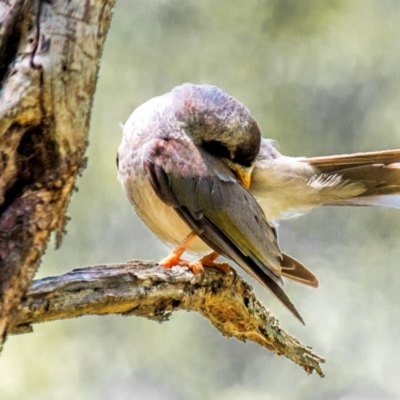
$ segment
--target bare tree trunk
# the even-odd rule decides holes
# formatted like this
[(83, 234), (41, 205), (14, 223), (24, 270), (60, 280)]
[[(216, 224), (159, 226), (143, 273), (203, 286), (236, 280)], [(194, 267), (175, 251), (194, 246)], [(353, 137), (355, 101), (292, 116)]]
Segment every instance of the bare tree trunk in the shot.
[(109, 24), (114, 0), (0, 0), (0, 350), (8, 333), (26, 331), (33, 323), (87, 314), (121, 313), (163, 319), (170, 312), (179, 308), (200, 312), (226, 336), (234, 336), (241, 340), (252, 340), (275, 353), (284, 355), (310, 372), (314, 370), (323, 375), (319, 365), (323, 360), (280, 328), (275, 319), (255, 298), (247, 284), (240, 279), (235, 282), (208, 270), (205, 282), (193, 284), (191, 274), (187, 272), (172, 273), (141, 262), (141, 269), (128, 264), (86, 269), (82, 276), (79, 270), (63, 276), (39, 281), (28, 291), (51, 233), (55, 232), (58, 244), (60, 244), (66, 220), (66, 209), (77, 175), (85, 165), (85, 154), (90, 113), (102, 49)]
[(114, 0), (77, 0), (73, 1), (57, 0), (50, 1), (36, 0), (1, 0), (0, 5), (0, 213), (0, 346), (5, 340), (11, 321), (18, 311), (30, 285), (51, 232), (55, 231), (60, 244), (66, 219), (65, 211), (78, 173), (83, 168), (90, 113), (102, 49), (109, 24)]

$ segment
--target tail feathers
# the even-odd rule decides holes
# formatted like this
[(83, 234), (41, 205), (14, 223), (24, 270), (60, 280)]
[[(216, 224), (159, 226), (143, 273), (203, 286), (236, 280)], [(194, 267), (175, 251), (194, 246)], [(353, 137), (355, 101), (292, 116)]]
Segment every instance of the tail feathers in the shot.
[(360, 195), (360, 197), (364, 197), (380, 195), (387, 195), (400, 193), (400, 163), (387, 165), (379, 164), (360, 166), (337, 171), (337, 174), (341, 175), (343, 179), (353, 181), (361, 182), (365, 188), (365, 192)]
[(259, 262), (257, 262), (252, 258), (241, 255), (238, 259), (234, 259), (248, 274), (252, 276), (256, 279), (273, 295), (304, 325), (305, 325), (304, 321), (300, 314), (290, 299), (281, 287), (282, 281), (280, 276), (272, 277), (265, 273), (264, 269), (260, 268)]
[(400, 209), (400, 194), (393, 194), (391, 195), (379, 195), (367, 197), (362, 196), (348, 199), (340, 201), (333, 203), (327, 203), (324, 205), (339, 206), (363, 206), (382, 207), (387, 208)]
[(282, 269), (281, 271), (281, 275), (298, 283), (309, 286), (314, 288), (318, 288), (319, 284), (318, 278), (307, 268), (298, 261), (288, 255), (283, 253), (282, 255), (283, 257), (281, 264)]
[(357, 153), (345, 155), (326, 156), (301, 159), (300, 160), (309, 164), (317, 168), (324, 173), (334, 172), (343, 169), (366, 165), (379, 164), (389, 165), (391, 164), (400, 163), (400, 149), (392, 150), (371, 152)]
[(303, 325), (305, 325), (304, 321), (300, 314), (292, 302), (281, 287), (273, 280), (268, 276), (264, 274), (260, 275), (256, 275), (257, 279), (288, 309)]
[[(307, 268), (298, 261), (286, 254), (282, 253), (281, 268), (281, 276), (316, 289), (319, 285), (318, 278)], [(278, 282), (272, 279), (262, 271), (259, 267), (254, 265), (249, 272), (248, 267), (246, 268), (250, 274), (257, 278), (288, 310), (303, 324), (305, 324), (300, 314), (295, 307)]]
[(349, 184), (359, 184), (364, 190), (354, 195), (349, 195), (348, 199), (342, 197), (332, 201), (326, 201), (325, 205), (348, 205), (371, 206), (377, 206), (393, 208), (400, 208), (400, 150), (390, 150), (381, 152), (361, 153), (350, 155), (323, 157), (317, 157), (303, 160), (317, 169), (324, 175), (340, 177), (342, 183), (345, 182)]

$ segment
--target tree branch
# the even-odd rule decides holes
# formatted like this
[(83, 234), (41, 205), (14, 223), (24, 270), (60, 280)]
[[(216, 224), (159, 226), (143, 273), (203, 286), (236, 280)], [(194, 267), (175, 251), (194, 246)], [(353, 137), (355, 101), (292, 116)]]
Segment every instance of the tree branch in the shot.
[(310, 347), (302, 345), (299, 341), (280, 328), (277, 320), (256, 298), (250, 286), (238, 276), (226, 275), (214, 269), (206, 269), (204, 279), (198, 275), (194, 275), (185, 268), (177, 267), (167, 270), (152, 262), (132, 261), (122, 264), (102, 265), (77, 269), (64, 275), (35, 280), (29, 292), (25, 305), (16, 318), (10, 332), (15, 333), (30, 332), (34, 323), (70, 318), (89, 314), (96, 315), (113, 314), (141, 316), (158, 321), (166, 321), (175, 310), (197, 311), (206, 318), (226, 337), (235, 337), (241, 341), (250, 340), (279, 355), (283, 355), (302, 367), (310, 374), (315, 370), (320, 376), (324, 376), (320, 364), (325, 360), (312, 352)]

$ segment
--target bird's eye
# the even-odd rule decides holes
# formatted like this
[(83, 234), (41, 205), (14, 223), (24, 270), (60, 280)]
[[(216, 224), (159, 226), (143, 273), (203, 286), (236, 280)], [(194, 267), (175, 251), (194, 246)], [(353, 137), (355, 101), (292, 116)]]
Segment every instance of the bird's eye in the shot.
[(119, 155), (117, 152), (116, 159), (116, 163), (118, 169), (119, 167)]

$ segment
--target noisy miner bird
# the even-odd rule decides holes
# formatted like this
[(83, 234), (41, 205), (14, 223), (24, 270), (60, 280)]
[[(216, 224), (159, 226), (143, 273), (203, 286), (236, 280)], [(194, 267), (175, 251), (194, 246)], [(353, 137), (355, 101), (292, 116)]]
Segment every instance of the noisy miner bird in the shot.
[[(218, 267), (229, 272), (228, 264), (214, 262), (220, 254), (235, 262), (271, 292), (303, 323), (303, 319), (281, 287), (282, 276), (312, 287), (318, 287), (318, 278), (299, 262), (279, 250), (274, 222), (278, 220), (296, 215), (322, 205), (380, 206), (400, 208), (400, 150), (396, 150), (326, 157), (306, 158), (285, 157), (277, 151), (272, 140), (262, 138), (259, 126), (247, 108), (219, 88), (208, 85), (184, 84), (161, 96), (152, 99), (137, 108), (130, 116), (123, 128), (123, 137), (117, 156), (118, 176), (126, 195), (140, 218), (161, 241), (176, 248), (159, 263), (167, 268), (177, 265), (187, 266), (197, 273), (202, 271), (203, 265)], [(203, 255), (198, 261), (187, 261), (180, 258), (185, 251)]]

